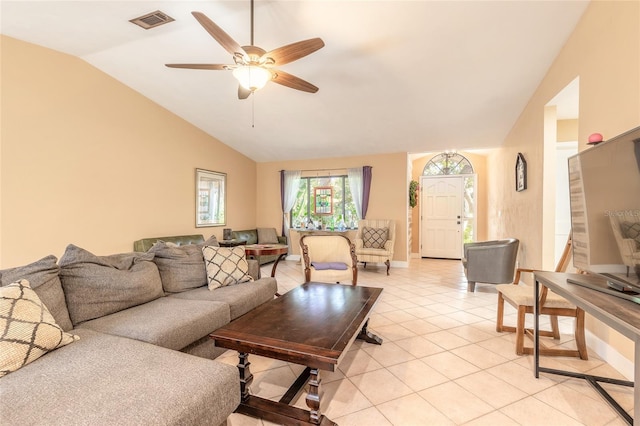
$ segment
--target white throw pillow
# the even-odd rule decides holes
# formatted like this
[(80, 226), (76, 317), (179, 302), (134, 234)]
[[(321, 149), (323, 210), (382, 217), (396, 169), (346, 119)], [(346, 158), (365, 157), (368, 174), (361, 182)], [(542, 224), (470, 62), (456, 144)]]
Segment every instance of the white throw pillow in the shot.
[(245, 252), (244, 246), (239, 246), (230, 248), (224, 247), (205, 246), (202, 248), (207, 274), (208, 286), (211, 291), (220, 287), (242, 282), (253, 281), (253, 279), (249, 274), (249, 268)]

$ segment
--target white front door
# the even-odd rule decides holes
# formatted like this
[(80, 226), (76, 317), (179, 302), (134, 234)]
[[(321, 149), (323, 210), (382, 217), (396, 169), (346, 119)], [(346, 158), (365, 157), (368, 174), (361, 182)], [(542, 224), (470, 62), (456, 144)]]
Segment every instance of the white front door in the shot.
[(463, 205), (462, 201), (463, 193), (463, 177), (459, 176), (421, 177), (421, 256), (439, 258), (458, 259), (462, 258), (462, 223)]

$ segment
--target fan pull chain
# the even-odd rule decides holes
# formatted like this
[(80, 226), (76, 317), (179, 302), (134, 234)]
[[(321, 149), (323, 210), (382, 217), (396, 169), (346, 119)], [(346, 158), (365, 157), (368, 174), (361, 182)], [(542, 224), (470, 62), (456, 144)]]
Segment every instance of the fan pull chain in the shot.
[(251, 100), (252, 104), (252, 128), (255, 128), (255, 93)]

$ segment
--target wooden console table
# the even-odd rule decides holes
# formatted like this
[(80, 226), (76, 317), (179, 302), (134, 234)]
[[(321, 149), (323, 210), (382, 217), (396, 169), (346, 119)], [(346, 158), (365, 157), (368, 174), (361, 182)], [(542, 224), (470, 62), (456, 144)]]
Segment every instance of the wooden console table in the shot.
[[(606, 279), (593, 275), (588, 275), (548, 272), (536, 272), (534, 290), (534, 374), (537, 379), (540, 372), (560, 375), (586, 380), (618, 413), (628, 424), (632, 425), (634, 420), (608, 393), (599, 383), (607, 383), (633, 387), (634, 382), (540, 367), (539, 362), (539, 302), (540, 284), (563, 297), (583, 310), (633, 341), (635, 346), (634, 365), (634, 381), (640, 384), (640, 305), (627, 300), (592, 289), (601, 286), (606, 286)], [(635, 386), (634, 391), (634, 419), (640, 419), (640, 386)], [(583, 283), (583, 285), (569, 283), (567, 279)]]

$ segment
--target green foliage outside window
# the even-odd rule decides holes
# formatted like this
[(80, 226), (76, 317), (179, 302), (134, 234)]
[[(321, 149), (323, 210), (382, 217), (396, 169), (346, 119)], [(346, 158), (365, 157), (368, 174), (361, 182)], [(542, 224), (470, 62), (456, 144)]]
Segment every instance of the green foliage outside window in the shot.
[[(295, 203), (291, 211), (291, 228), (298, 228), (305, 227), (310, 220), (315, 224), (322, 223), (324, 228), (337, 228), (341, 221), (344, 221), (346, 228), (357, 227), (358, 218), (351, 193), (347, 176), (326, 176), (324, 177), (313, 177), (301, 178), (299, 187)], [(313, 189), (317, 187), (333, 187), (333, 215), (314, 215), (314, 193)]]

